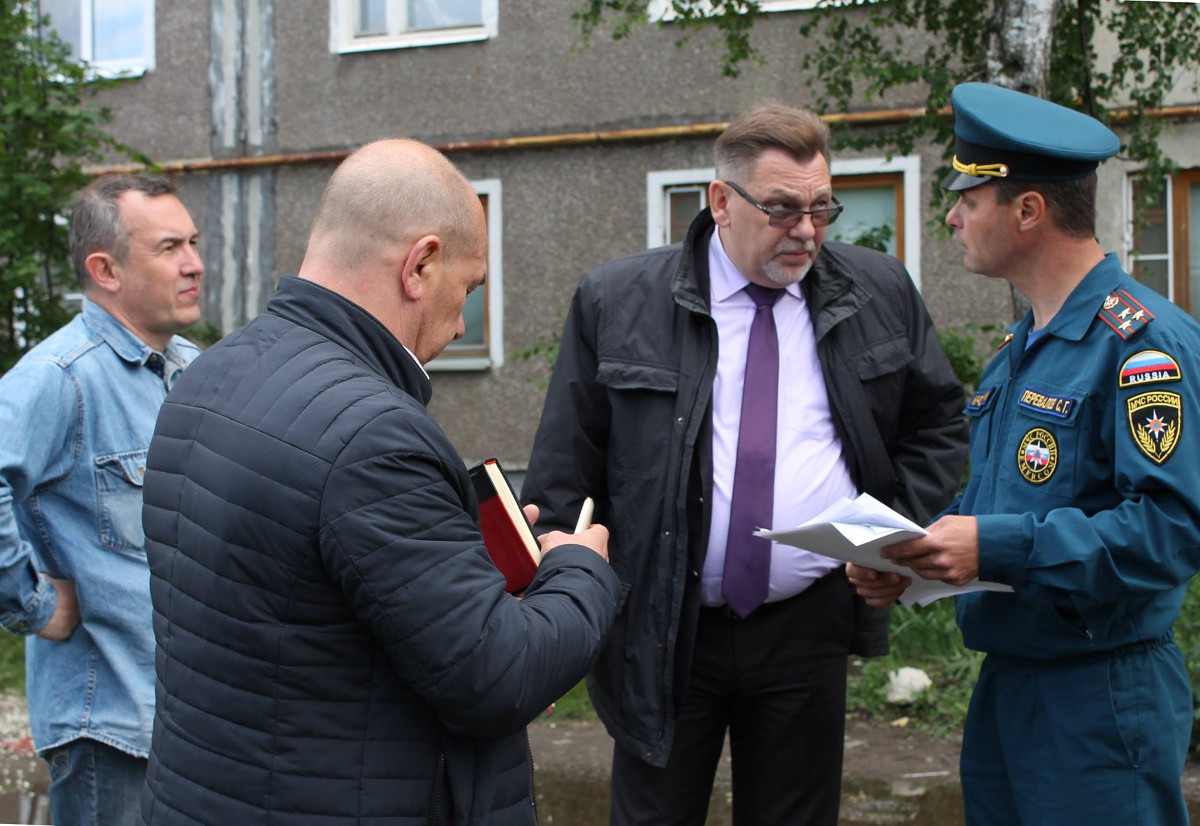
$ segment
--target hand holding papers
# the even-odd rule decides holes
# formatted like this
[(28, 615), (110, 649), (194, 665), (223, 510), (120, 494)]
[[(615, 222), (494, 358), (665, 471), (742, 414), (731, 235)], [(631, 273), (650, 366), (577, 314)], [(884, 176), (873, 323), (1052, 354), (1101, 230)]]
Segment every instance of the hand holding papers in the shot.
[(927, 531), (865, 493), (853, 500), (843, 498), (803, 525), (789, 530), (759, 530), (756, 535), (878, 571), (897, 573), (912, 578), (912, 582), (899, 599), (906, 606), (916, 603), (923, 606), (943, 597), (980, 590), (1011, 592), (1011, 586), (976, 579), (960, 587), (938, 581), (922, 579), (906, 566), (882, 559), (878, 554), (883, 547), (926, 535)]

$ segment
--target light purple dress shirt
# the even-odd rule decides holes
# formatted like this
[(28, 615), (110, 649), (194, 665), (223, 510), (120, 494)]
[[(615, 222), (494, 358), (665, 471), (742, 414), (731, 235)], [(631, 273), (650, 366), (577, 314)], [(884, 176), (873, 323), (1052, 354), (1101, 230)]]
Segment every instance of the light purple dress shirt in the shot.
[[(857, 493), (843, 458), (843, 449), (832, 418), (809, 313), (799, 284), (792, 284), (773, 307), (780, 348), (777, 445), (773, 525), (761, 527), (784, 529), (801, 525), (841, 497), (856, 497)], [(750, 325), (755, 312), (755, 305), (743, 289), (749, 282), (727, 256), (717, 231), (713, 233), (709, 248), (710, 308), (718, 329), (719, 357), (713, 392), (712, 453), (713, 477), (711, 524), (701, 583), (701, 602), (707, 605), (722, 605), (721, 588), (740, 418), (741, 400)], [(772, 542), (768, 603), (793, 596), (842, 563), (795, 547)]]

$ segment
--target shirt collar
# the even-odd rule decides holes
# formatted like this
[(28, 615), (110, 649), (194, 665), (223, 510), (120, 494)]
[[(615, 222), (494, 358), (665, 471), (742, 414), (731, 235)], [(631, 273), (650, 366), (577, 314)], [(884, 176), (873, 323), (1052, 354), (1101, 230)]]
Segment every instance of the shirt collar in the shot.
[[(745, 288), (750, 282), (731, 260), (724, 248), (720, 236), (719, 229), (715, 229), (712, 233), (709, 252), (710, 286), (711, 299), (714, 304), (725, 301)], [(784, 290), (796, 298), (803, 300), (799, 282), (785, 286)]]
[(99, 304), (84, 298), (83, 303), (83, 316), (88, 325), (92, 329), (125, 361), (143, 365), (156, 351), (135, 335)]

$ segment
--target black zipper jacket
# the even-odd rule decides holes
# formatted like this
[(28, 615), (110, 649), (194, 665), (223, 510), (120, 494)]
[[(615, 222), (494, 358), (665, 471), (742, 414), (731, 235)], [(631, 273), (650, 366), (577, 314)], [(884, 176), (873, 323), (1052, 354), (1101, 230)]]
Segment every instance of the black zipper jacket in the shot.
[[(717, 328), (709, 312), (707, 252), (714, 223), (707, 208), (693, 221), (685, 242), (612, 261), (585, 275), (571, 304), (522, 496), (542, 507), (539, 528), (570, 528), (585, 494), (597, 500), (596, 520), (611, 529), (610, 559), (629, 594), (588, 681), (594, 704), (617, 743), (652, 765), (666, 765), (690, 656), (698, 602), (698, 583), (707, 541), (711, 477), (711, 394), (717, 363)], [(826, 241), (803, 283), (834, 419), (855, 486), (923, 524), (953, 499), (967, 451), (963, 390), (940, 347), (930, 317), (906, 270), (896, 258), (860, 247)], [(887, 609), (870, 609), (856, 597), (853, 653), (869, 657), (887, 652)]]

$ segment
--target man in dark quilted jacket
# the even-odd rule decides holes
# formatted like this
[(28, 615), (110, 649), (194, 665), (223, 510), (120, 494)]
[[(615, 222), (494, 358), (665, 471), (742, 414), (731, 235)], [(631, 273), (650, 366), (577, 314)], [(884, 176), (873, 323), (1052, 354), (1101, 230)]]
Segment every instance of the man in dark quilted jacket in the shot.
[(607, 565), (607, 531), (598, 525), (574, 536), (555, 531), (542, 538), (544, 561), (521, 601), (507, 594), (479, 536), (477, 502), (466, 470), (449, 440), (426, 410), (432, 387), (423, 366), (463, 332), (462, 305), (486, 274), (486, 232), (482, 207), (468, 183), (441, 154), (415, 141), (391, 140), (368, 145), (350, 156), (334, 173), (322, 199), (298, 277), (285, 277), (265, 312), (200, 356), (171, 392), (159, 417), (149, 455), (144, 512), (156, 634), (157, 709), (142, 817), (149, 824), (535, 824), (531, 760), (523, 726), (585, 674), (617, 610), (620, 584)]

